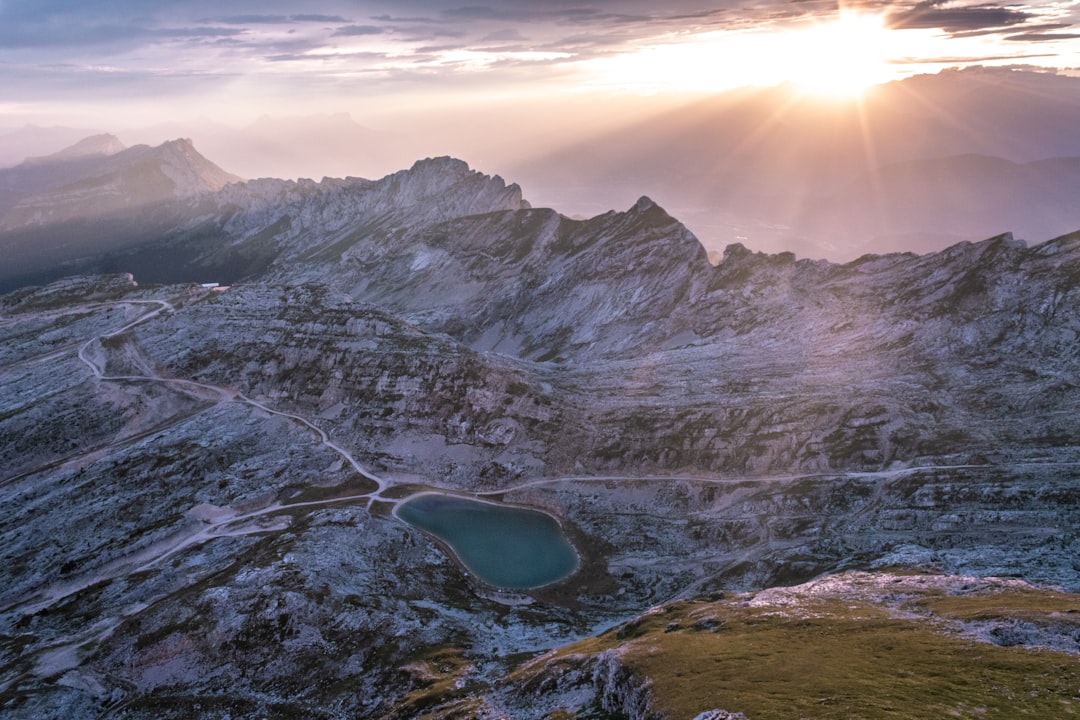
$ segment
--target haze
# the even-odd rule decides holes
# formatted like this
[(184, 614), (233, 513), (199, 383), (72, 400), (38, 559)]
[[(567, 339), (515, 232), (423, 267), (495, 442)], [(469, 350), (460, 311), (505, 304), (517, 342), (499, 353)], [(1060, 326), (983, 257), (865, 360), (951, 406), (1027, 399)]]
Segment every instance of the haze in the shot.
[[(1067, 207), (986, 203), (985, 162), (967, 156), (991, 158), (1000, 187), (989, 196), (1015, 197), (1014, 186), (1075, 188), (1074, 164), (1031, 167), (1032, 162), (1080, 156), (1080, 37), (1074, 3), (869, 2), (854, 4), (679, 0), (661, 5), (630, 0), (534, 3), (515, 0), (474, 6), (441, 0), (284, 2), (172, 3), (3, 0), (0, 4), (0, 166), (56, 151), (94, 132), (113, 132), (128, 146), (189, 136), (203, 155), (242, 177), (382, 176), (425, 156), (451, 155), (522, 185), (529, 201), (581, 216), (622, 208), (647, 193), (686, 223), (711, 251), (738, 241), (756, 249), (843, 260), (865, 251), (937, 249), (951, 242), (1013, 231), (1033, 242), (1080, 228), (1080, 218)], [(965, 184), (964, 197), (943, 197), (940, 188)], [(895, 170), (896, 164), (932, 162), (937, 165)]]

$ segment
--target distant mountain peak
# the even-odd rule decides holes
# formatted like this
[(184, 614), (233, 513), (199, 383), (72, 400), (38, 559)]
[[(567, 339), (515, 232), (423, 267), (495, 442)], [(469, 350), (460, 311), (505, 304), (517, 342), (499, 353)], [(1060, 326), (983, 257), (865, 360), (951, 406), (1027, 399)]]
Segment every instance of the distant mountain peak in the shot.
[(194, 150), (194, 144), (191, 138), (179, 138), (172, 140), (168, 140), (162, 143), (161, 148), (189, 148)]
[(242, 178), (225, 171), (197, 151), (191, 138), (178, 138), (163, 143), (155, 148), (149, 148), (147, 152), (160, 157), (160, 170), (174, 184), (173, 195), (178, 198), (186, 197), (219, 190), (229, 183), (241, 182)]
[(27, 158), (23, 164), (30, 165), (61, 162), (75, 159), (99, 156), (111, 156), (123, 151), (127, 148), (116, 136), (108, 133), (103, 133), (84, 138), (76, 143), (50, 155)]
[[(22, 197), (14, 207), (0, 219), (0, 227), (10, 228), (46, 225), (86, 218), (100, 217), (160, 203), (189, 198), (219, 190), (231, 183), (241, 182), (242, 178), (225, 171), (199, 153), (189, 138), (178, 138), (154, 147), (139, 145), (106, 155), (74, 155), (54, 158), (34, 167), (48, 170), (53, 179), (41, 184), (44, 190)], [(114, 136), (98, 136), (82, 147), (115, 148)]]
[(415, 161), (409, 170), (403, 172), (413, 173), (420, 172), (431, 172), (450, 173), (462, 175), (474, 172), (466, 162), (460, 159), (448, 156), (438, 156), (436, 157), (429, 157)]

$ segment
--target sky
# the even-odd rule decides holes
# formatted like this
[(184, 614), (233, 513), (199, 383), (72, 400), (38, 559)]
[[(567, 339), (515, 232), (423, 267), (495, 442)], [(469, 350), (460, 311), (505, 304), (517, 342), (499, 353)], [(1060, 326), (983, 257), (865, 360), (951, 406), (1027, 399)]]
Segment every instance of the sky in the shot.
[(432, 113), (443, 107), (550, 97), (710, 92), (748, 85), (794, 83), (827, 96), (851, 94), (870, 84), (966, 65), (1027, 65), (1080, 75), (1080, 0), (1034, 0), (1017, 2), (925, 0), (867, 0), (839, 7), (834, 0), (571, 0), (392, 0), (228, 0), (0, 0), (0, 127), (32, 122), (111, 127), (201, 117), (236, 123), (250, 122), (261, 115), (346, 112), (364, 118), (390, 113)]

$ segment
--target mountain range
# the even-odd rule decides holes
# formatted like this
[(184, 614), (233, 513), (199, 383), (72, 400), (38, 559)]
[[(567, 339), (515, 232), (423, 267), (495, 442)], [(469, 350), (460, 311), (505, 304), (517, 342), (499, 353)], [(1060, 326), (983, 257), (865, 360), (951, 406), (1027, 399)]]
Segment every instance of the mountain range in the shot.
[[(650, 197), (584, 220), (530, 205), (520, 187), (449, 157), (427, 158), (379, 179), (238, 180), (196, 153), (187, 140), (125, 149), (101, 137), (69, 152), (9, 169), (33, 178), (4, 213), (5, 295), (0, 296), (0, 575), (0, 706), (9, 718), (289, 717), (744, 718), (886, 716), (924, 718), (992, 712), (1047, 716), (1075, 702), (1078, 609), (1080, 376), (1080, 232), (1029, 245), (1004, 232), (930, 253), (870, 254), (842, 264), (728, 246), (714, 265), (695, 235)], [(542, 510), (555, 518), (579, 556), (574, 574), (549, 586), (516, 591), (491, 587), (461, 565), (448, 547), (394, 514), (405, 499), (432, 492)], [(62, 167), (86, 173), (67, 183)]]
[[(719, 256), (734, 241), (765, 252), (790, 251), (801, 257), (848, 261), (863, 254), (904, 251), (929, 252), (1008, 231), (1032, 244), (1075, 230), (1080, 221), (1076, 213), (1076, 158), (1080, 157), (1080, 78), (1020, 68), (971, 68), (917, 76), (871, 89), (857, 100), (825, 103), (790, 86), (731, 91), (704, 96), (657, 96), (631, 102), (598, 95), (562, 98), (555, 113), (550, 101), (503, 103), (441, 111), (424, 116), (396, 117), (390, 108), (366, 107), (362, 116), (263, 117), (236, 129), (211, 119), (120, 132), (126, 142), (157, 145), (167, 138), (186, 137), (217, 163), (244, 177), (380, 177), (425, 156), (449, 154), (501, 172), (528, 188), (531, 200), (574, 217), (591, 217), (612, 208), (625, 208), (646, 194), (685, 222), (708, 250)], [(46, 152), (32, 139), (45, 131), (39, 127), (0, 136), (0, 157)], [(74, 131), (53, 141), (52, 152), (90, 133)]]

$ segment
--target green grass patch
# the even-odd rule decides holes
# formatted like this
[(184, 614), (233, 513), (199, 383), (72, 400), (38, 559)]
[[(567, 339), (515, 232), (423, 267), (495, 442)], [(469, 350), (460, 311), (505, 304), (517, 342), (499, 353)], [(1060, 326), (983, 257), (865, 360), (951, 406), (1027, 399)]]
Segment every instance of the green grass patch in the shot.
[(407, 673), (414, 688), (402, 700), (395, 704), (394, 717), (458, 717), (462, 709), (460, 701), (468, 699), (464, 679), (473, 667), (459, 648), (443, 647), (423, 652), (411, 662), (400, 669)]
[(890, 618), (876, 608), (835, 602), (800, 608), (798, 617), (775, 614), (773, 609), (739, 608), (723, 602), (712, 607), (708, 614), (724, 622), (708, 633), (691, 631), (703, 612), (678, 620), (684, 627), (672, 633), (650, 633), (630, 642), (623, 659), (638, 676), (651, 678), (658, 707), (671, 718), (691, 718), (710, 707), (739, 711), (756, 720), (807, 718), (818, 720), (857, 718), (933, 719), (949, 717), (1061, 717), (1071, 709), (1080, 710), (1080, 661), (1066, 654), (999, 647), (944, 635), (922, 621)]
[(941, 585), (905, 589), (910, 595), (884, 605), (851, 586), (839, 594), (782, 594), (772, 603), (750, 603), (750, 595), (716, 601), (682, 601), (654, 609), (599, 636), (580, 641), (520, 667), (508, 680), (540, 686), (544, 676), (564, 672), (607, 650), (617, 649), (623, 663), (643, 682), (650, 682), (656, 710), (675, 720), (689, 719), (712, 707), (745, 714), (753, 720), (846, 720), (859, 717), (899, 720), (936, 720), (940, 718), (1080, 718), (1080, 659), (1076, 655), (1021, 646), (1003, 647), (962, 637), (951, 629), (953, 620), (1016, 619), (1059, 624), (1080, 618), (1077, 595), (1022, 587), (976, 587), (964, 594), (947, 594)]
[(1064, 618), (1080, 627), (1080, 596), (1072, 594), (1028, 587), (1018, 587), (1005, 590), (982, 590), (960, 595), (943, 595), (921, 599), (913, 604), (943, 616), (966, 621), (978, 620), (1017, 619), (1043, 624), (1054, 614), (1054, 622), (1061, 622)]

